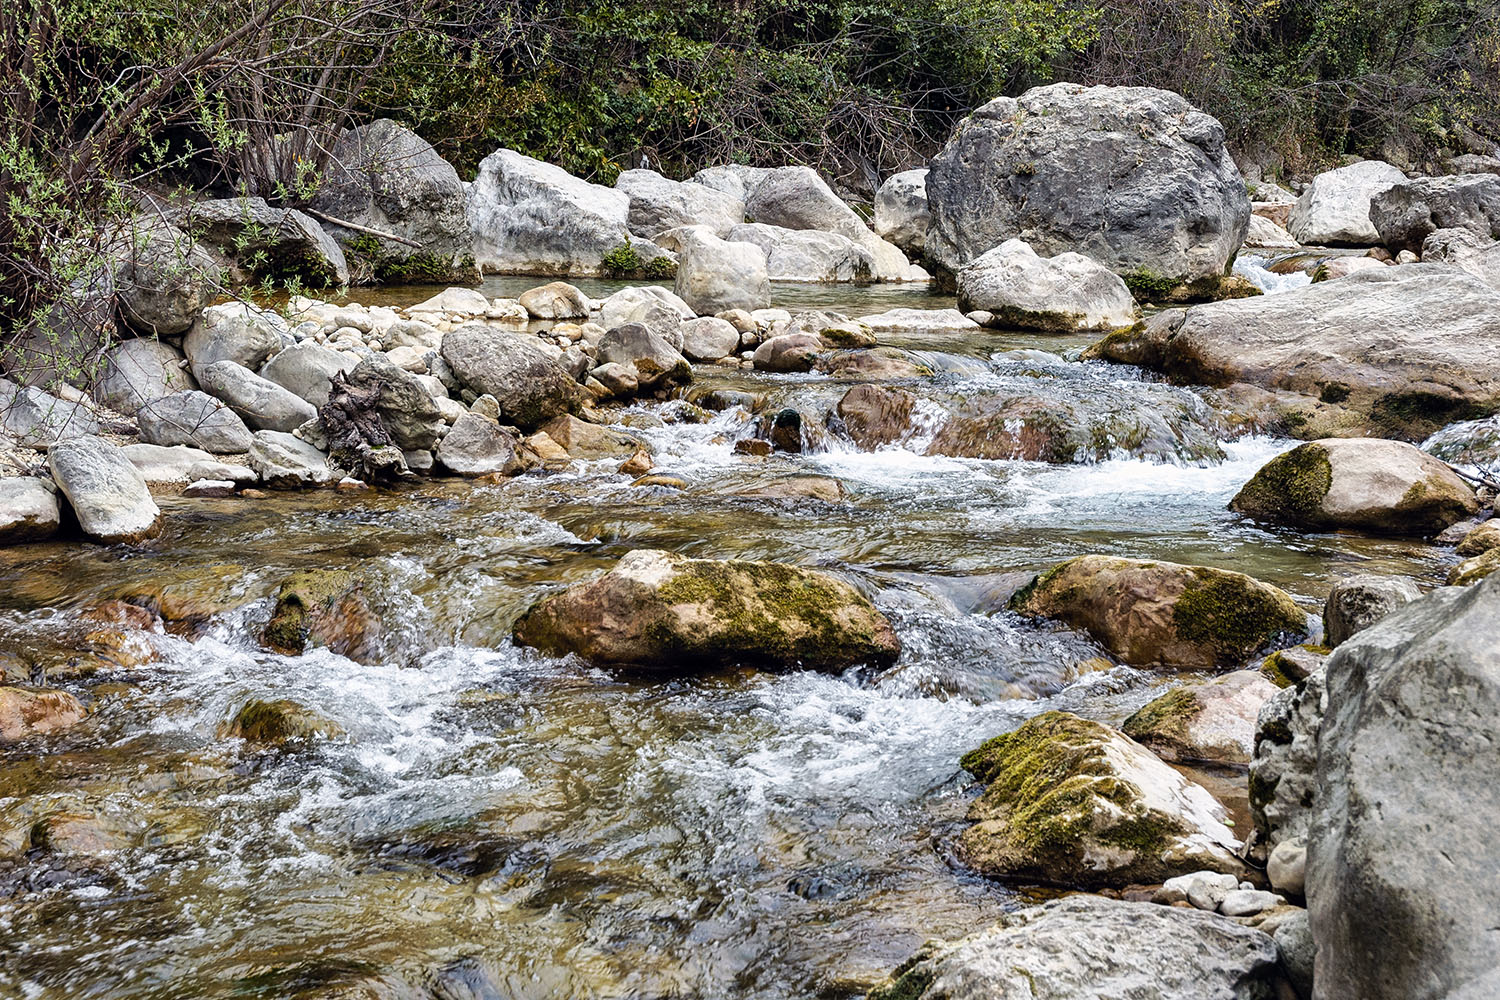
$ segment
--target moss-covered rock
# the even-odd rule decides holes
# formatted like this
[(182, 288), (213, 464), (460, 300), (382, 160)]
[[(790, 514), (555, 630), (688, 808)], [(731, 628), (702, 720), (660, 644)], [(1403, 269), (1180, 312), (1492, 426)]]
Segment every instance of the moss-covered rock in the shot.
[(1252, 754), (1257, 713), (1264, 703), (1278, 688), (1258, 671), (1244, 669), (1201, 683), (1190, 683), (1174, 688), (1145, 705), (1126, 720), (1122, 728), (1124, 733), (1169, 761), (1248, 764)]
[(243, 705), (233, 717), (219, 727), (220, 738), (238, 738), (259, 746), (274, 747), (296, 742), (335, 738), (343, 735), (343, 730), (338, 724), (289, 699), (279, 699), (272, 701), (252, 700)]
[(153, 565), (136, 580), (116, 592), (115, 596), (126, 602), (141, 605), (154, 612), (174, 631), (192, 631), (212, 617), (247, 604), (259, 595), (247, 590), (245, 566), (231, 564), (161, 566)]
[(1131, 665), (1194, 668), (1239, 665), (1256, 652), (1275, 643), (1290, 644), (1307, 636), (1306, 617), (1287, 593), (1240, 573), (1207, 567), (1092, 555), (1079, 557), (1050, 569), (1014, 595), (1009, 606), (1022, 614), (1055, 618), (1088, 632), (1115, 655)]
[(1407, 443), (1371, 438), (1327, 438), (1299, 446), (1265, 464), (1231, 501), (1229, 508), (1260, 521), (1309, 530), (1351, 530), (1400, 535), (1432, 535), (1479, 509), (1473, 490), (1445, 464)]
[(1275, 687), (1283, 689), (1294, 685), (1324, 666), (1331, 650), (1324, 645), (1303, 644), (1272, 652), (1261, 664), (1260, 671)]
[(1455, 549), (1458, 555), (1468, 557), (1480, 555), (1492, 549), (1500, 548), (1500, 518), (1494, 518), (1480, 524), (1465, 534)]
[(300, 570), (287, 578), (279, 589), (274, 610), (262, 633), (262, 641), (270, 650), (286, 655), (301, 655), (310, 643), (362, 662), (370, 662), (379, 655), (379, 641), (383, 629), (366, 602), (361, 581), (350, 571), (338, 569)]
[(1446, 582), (1449, 586), (1465, 586), (1476, 583), (1500, 569), (1500, 548), (1493, 548), (1467, 560), (1452, 569), (1448, 575)]
[(1162, 880), (1176, 875), (1205, 870), (1238, 873), (1242, 868), (1234, 853), (1239, 844), (1223, 821), (1227, 814), (1206, 790), (1184, 778), (1144, 747), (1107, 726), (1055, 710), (1033, 718), (1013, 732), (997, 736), (963, 757), (961, 765), (989, 787), (971, 807), (967, 818), (976, 822), (959, 837), (960, 854), (977, 870), (994, 877), (1092, 888)]
[(779, 563), (688, 559), (658, 550), (638, 550), (627, 554), (607, 575), (542, 600), (522, 616), (515, 626), (516, 642), (559, 655), (573, 653), (600, 664), (628, 664), (670, 669), (737, 664), (771, 667), (838, 670), (859, 663), (887, 665), (895, 661), (901, 646), (887, 619), (849, 584), (827, 574)]

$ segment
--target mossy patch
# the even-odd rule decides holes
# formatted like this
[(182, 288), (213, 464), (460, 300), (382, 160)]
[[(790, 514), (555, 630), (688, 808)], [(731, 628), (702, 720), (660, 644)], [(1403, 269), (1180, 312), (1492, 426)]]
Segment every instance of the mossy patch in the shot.
[(358, 585), (350, 571), (335, 569), (313, 569), (296, 572), (281, 585), (272, 615), (262, 633), (262, 641), (270, 649), (284, 655), (300, 655), (305, 649), (312, 632), (314, 615), (329, 609)]
[(1188, 743), (1188, 727), (1202, 707), (1194, 691), (1195, 685), (1184, 685), (1175, 688), (1156, 698), (1128, 717), (1122, 725), (1122, 732), (1143, 744), (1166, 743), (1181, 745)]
[(1220, 663), (1237, 663), (1276, 640), (1292, 637), (1299, 638), (1306, 636), (1306, 615), (1284, 594), (1241, 575), (1195, 567), (1191, 581), (1176, 600), (1173, 609), (1173, 625), (1179, 638), (1211, 649)]
[(1332, 483), (1332, 471), (1327, 452), (1321, 445), (1315, 442), (1302, 445), (1272, 460), (1260, 469), (1230, 502), (1229, 508), (1257, 519), (1296, 526), (1314, 526), (1321, 520), (1321, 509)]
[(1121, 275), (1122, 280), (1135, 298), (1141, 302), (1161, 301), (1165, 299), (1180, 282), (1175, 279), (1158, 273), (1148, 268), (1143, 267)]
[(244, 705), (221, 729), (220, 735), (227, 738), (241, 738), (248, 742), (266, 746), (279, 746), (290, 742), (308, 740), (319, 737), (327, 738), (342, 735), (342, 729), (335, 723), (288, 699), (280, 699), (272, 701), (251, 700)]

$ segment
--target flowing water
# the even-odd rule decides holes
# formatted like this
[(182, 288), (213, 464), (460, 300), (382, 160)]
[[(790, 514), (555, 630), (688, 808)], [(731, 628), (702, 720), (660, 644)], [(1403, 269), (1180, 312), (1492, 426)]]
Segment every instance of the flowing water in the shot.
[[(1312, 612), (1336, 576), (1367, 567), (1437, 581), (1445, 568), (1424, 544), (1265, 531), (1226, 511), (1226, 502), (1263, 462), (1293, 442), (1215, 432), (1218, 458), (1147, 460), (1117, 452), (1069, 465), (927, 456), (935, 404), (1016, 388), (1143, 406), (1208, 407), (1129, 370), (1066, 360), (1087, 338), (907, 332), (881, 338), (924, 359), (937, 374), (898, 383), (923, 399), (914, 429), (900, 445), (860, 452), (834, 429), (818, 435), (810, 453), (757, 459), (733, 453), (755, 420), (742, 406), (706, 416), (680, 402), (636, 406), (619, 419), (653, 446), (657, 473), (681, 478), (687, 488), (637, 487), (603, 461), (490, 486), (437, 480), (394, 492), (163, 501), (167, 534), (143, 550), (52, 544), (0, 551), (0, 644), (13, 668), (75, 691), (91, 703), (89, 720), (60, 735), (0, 749), (0, 997), (51, 998), (827, 998), (856, 996), (928, 938), (968, 934), (1028, 894), (966, 873), (949, 850), (973, 791), (956, 762), (964, 751), (1050, 707), (1117, 722), (1169, 679), (1110, 664), (1087, 638), (1004, 611), (1005, 596), (1039, 567), (1089, 551), (1237, 568), (1287, 589)], [(893, 621), (906, 649), (892, 669), (834, 675), (740, 671), (677, 678), (604, 671), (511, 646), (509, 622), (548, 589), (589, 578), (639, 547), (821, 566), (856, 582)], [(295, 567), (354, 567), (386, 627), (384, 658), (367, 666), (321, 650), (294, 659), (265, 652), (254, 640), (279, 582)], [(215, 613), (192, 633), (153, 636), (158, 661), (84, 677), (63, 651), (77, 644), (76, 611), (113, 595), (198, 600)], [(250, 698), (291, 698), (336, 722), (344, 734), (311, 747), (258, 753), (217, 728)], [(764, 394), (764, 409), (827, 410), (852, 383), (816, 375), (773, 376), (699, 365), (696, 384)], [(920, 290), (778, 287), (782, 302), (868, 314), (896, 306), (951, 307)], [(753, 499), (736, 493), (809, 472), (841, 480), (846, 502)], [(18, 852), (42, 825), (79, 850)], [(521, 288), (492, 281), (489, 295)]]

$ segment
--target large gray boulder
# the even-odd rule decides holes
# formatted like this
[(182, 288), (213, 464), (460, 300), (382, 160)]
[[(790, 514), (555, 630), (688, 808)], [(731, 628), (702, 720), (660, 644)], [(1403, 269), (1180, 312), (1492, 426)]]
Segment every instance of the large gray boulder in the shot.
[(1009, 238), (1023, 238), (1043, 257), (1070, 251), (1084, 253), (1154, 296), (1170, 286), (1187, 285), (1189, 293), (1213, 294), (1244, 240), (1251, 208), (1244, 183), (1225, 146), (1221, 124), (1172, 92), (1142, 87), (1083, 87), (1072, 83), (1033, 88), (1017, 98), (998, 97), (963, 121), (932, 163), (926, 186), (932, 218), (926, 245), (928, 258), (953, 272)]
[(1339, 579), (1331, 589), (1324, 608), (1324, 645), (1332, 649), (1420, 596), (1421, 592), (1415, 581), (1408, 577), (1373, 574), (1359, 574)]
[(13, 437), (23, 446), (41, 448), (67, 437), (98, 434), (100, 426), (93, 412), (82, 404), (62, 399), (34, 387), (18, 385), (8, 379), (0, 378), (0, 429)]
[(121, 318), (131, 328), (148, 337), (174, 336), (186, 332), (203, 308), (209, 304), (220, 283), (220, 268), (212, 256), (178, 228), (152, 217), (139, 219), (121, 228), (113, 240), (112, 251), (119, 263), (117, 277)]
[(239, 301), (208, 307), (195, 322), (183, 342), (183, 350), (195, 377), (203, 368), (218, 361), (229, 360), (253, 371), (258, 370), (265, 361), (282, 347), (281, 335), (287, 324), (274, 313)]
[(698, 314), (673, 292), (661, 286), (631, 286), (614, 293), (604, 300), (595, 318), (595, 322), (606, 330), (632, 322), (643, 322), (648, 311), (659, 305), (664, 305), (675, 311), (682, 320), (692, 319)]
[(17, 384), (41, 388), (56, 394), (68, 394), (67, 387), (86, 388), (102, 374), (103, 357), (117, 334), (115, 315), (116, 287), (112, 268), (102, 266), (86, 269), (55, 300), (38, 309), (24, 327), (0, 337), (0, 370)]
[(225, 402), (253, 429), (289, 432), (317, 416), (314, 405), (234, 361), (225, 360), (210, 364), (198, 372), (200, 385), (205, 392)]
[(870, 252), (875, 261), (873, 279), (880, 281), (903, 281), (918, 277), (900, 249), (875, 235), (853, 210), (836, 195), (825, 181), (811, 167), (789, 166), (776, 169), (767, 174), (746, 201), (746, 216), (755, 222), (795, 230), (819, 230), (843, 236)]
[(874, 230), (879, 237), (896, 246), (908, 255), (921, 256), (925, 251), (926, 234), (931, 221), (926, 188), (927, 167), (894, 173), (882, 183), (874, 199)]
[(221, 401), (200, 391), (188, 390), (159, 397), (148, 402), (137, 411), (136, 416), (142, 439), (148, 443), (162, 446), (185, 445), (218, 454), (236, 454), (248, 451), (252, 441), (252, 434), (242, 419)]
[(1465, 175), (1417, 178), (1403, 181), (1376, 195), (1371, 201), (1370, 216), (1381, 243), (1394, 253), (1404, 250), (1421, 251), (1428, 236), (1443, 228), (1468, 230), (1486, 245), (1500, 240), (1500, 177), (1492, 174)]
[(134, 543), (155, 537), (161, 531), (161, 513), (148, 491), (146, 480), (121, 450), (95, 435), (62, 440), (48, 450), (48, 463), (52, 478), (67, 499), (83, 533), (92, 539), (106, 543)]
[(727, 164), (705, 168), (697, 172), (685, 182), (703, 185), (725, 194), (742, 203), (748, 200), (762, 181), (771, 173), (773, 168), (757, 167), (738, 164)]
[(216, 460), (213, 455), (204, 450), (183, 445), (165, 446), (147, 443), (135, 443), (122, 446), (119, 450), (140, 473), (149, 485), (174, 484), (187, 483), (199, 477), (194, 474), (200, 467), (214, 464)]
[(1473, 1000), (1500, 995), (1500, 937), (1494, 930), (1495, 903), (1500, 897), (1500, 843), (1493, 833), (1500, 820), (1500, 787), (1492, 767), (1500, 740), (1500, 575), (1468, 588), (1438, 588), (1356, 635), (1337, 649), (1327, 665), (1327, 707), (1319, 740), (1316, 799), (1308, 848), (1307, 881), (1310, 923), (1317, 950), (1314, 996), (1320, 999), (1405, 1000), (1421, 997)]
[(99, 403), (128, 416), (133, 415), (147, 402), (167, 394), (196, 388), (196, 381), (185, 367), (183, 353), (169, 344), (150, 338), (133, 338), (118, 343), (105, 352), (99, 378), (93, 386), (93, 398)]
[(1440, 229), (1429, 234), (1423, 241), (1420, 254), (1422, 262), (1446, 263), (1470, 273), (1495, 289), (1500, 290), (1500, 243), (1481, 239), (1468, 229)]
[(650, 240), (667, 230), (690, 225), (704, 225), (723, 238), (732, 227), (744, 221), (744, 200), (702, 184), (672, 181), (652, 169), (634, 169), (620, 173), (614, 186), (629, 197), (628, 222), (631, 233)]
[(442, 345), (442, 356), (459, 380), (477, 395), (489, 394), (497, 400), (504, 420), (529, 431), (562, 413), (575, 411), (583, 403), (584, 391), (572, 376), (546, 353), (534, 337), (502, 331), (482, 324), (468, 324), (446, 333)]
[(326, 454), (306, 441), (289, 433), (271, 430), (256, 431), (248, 456), (249, 464), (267, 487), (275, 489), (296, 489), (330, 485), (345, 476), (343, 470), (331, 465)]
[(281, 350), (261, 367), (259, 374), (319, 408), (329, 401), (330, 381), (335, 374), (351, 370), (357, 363), (347, 355), (309, 340), (298, 343)]
[(56, 534), (60, 523), (60, 508), (53, 484), (38, 477), (0, 477), (0, 547), (44, 540)]
[(1221, 915), (1200, 910), (1079, 895), (1006, 912), (994, 926), (954, 943), (930, 942), (869, 993), (869, 1000), (1211, 1000), (1274, 1000), (1281, 978), (1276, 947), (1271, 936)]
[(503, 148), (481, 161), (478, 176), (468, 189), (468, 215), (474, 238), (476, 260), (483, 272), (546, 275), (596, 275), (603, 272), (602, 259), (609, 251), (628, 242), (644, 262), (661, 255), (661, 251), (647, 240), (632, 239), (628, 224), (630, 198), (625, 192), (583, 181), (560, 168)]
[(1273, 295), (1166, 310), (1152, 317), (1139, 332), (1107, 338), (1084, 354), (1158, 370), (1180, 384), (1220, 386), (1242, 383), (1300, 395), (1329, 415), (1322, 423), (1299, 423), (1288, 430), (1304, 438), (1326, 436), (1329, 429), (1419, 441), (1451, 422), (1500, 411), (1500, 292), (1464, 271), (1437, 264), (1411, 264), (1375, 269)]
[(794, 230), (758, 222), (734, 226), (726, 236), (729, 241), (750, 243), (760, 247), (767, 255), (767, 272), (770, 280), (827, 283), (873, 281), (876, 274), (876, 259), (869, 250), (840, 234), (816, 230)]
[(325, 216), (398, 236), (419, 244), (415, 247), (324, 220), (324, 227), (342, 247), (358, 277), (405, 283), (463, 283), (477, 280), (472, 233), (467, 219), (466, 194), (455, 169), (418, 135), (389, 119), (382, 119), (345, 131), (334, 145), (329, 165), (310, 206)]
[(526, 466), (517, 452), (517, 443), (514, 437), (499, 426), (497, 421), (469, 411), (460, 417), (439, 444), (435, 452), (437, 461), (448, 470), (461, 476), (510, 475), (522, 470)]
[(609, 330), (600, 341), (597, 350), (597, 359), (601, 364), (614, 363), (629, 366), (637, 373), (638, 383), (644, 389), (654, 389), (691, 380), (691, 366), (685, 357), (669, 343), (642, 323), (632, 323)]
[(958, 307), (966, 313), (982, 310), (992, 315), (991, 325), (1053, 332), (1104, 331), (1128, 327), (1139, 320), (1140, 311), (1132, 294), (1118, 275), (1082, 254), (1068, 252), (1042, 258), (1022, 239), (1010, 239), (965, 265), (957, 274)]
[(1380, 235), (1371, 218), (1371, 203), (1376, 196), (1407, 179), (1399, 169), (1384, 161), (1369, 160), (1342, 167), (1316, 175), (1293, 208), (1288, 229), (1300, 243), (1324, 246), (1370, 246), (1380, 242)]
[(745, 242), (727, 242), (703, 230), (689, 230), (683, 239), (674, 284), (674, 292), (699, 315), (711, 315), (731, 309), (755, 310), (770, 306), (770, 287), (766, 253), (759, 247)]
[(219, 254), (237, 280), (269, 278), (276, 280), (295, 279), (313, 288), (348, 284), (351, 275), (343, 251), (312, 217), (298, 210), (272, 207), (259, 196), (201, 201), (184, 206), (163, 207), (162, 217)]

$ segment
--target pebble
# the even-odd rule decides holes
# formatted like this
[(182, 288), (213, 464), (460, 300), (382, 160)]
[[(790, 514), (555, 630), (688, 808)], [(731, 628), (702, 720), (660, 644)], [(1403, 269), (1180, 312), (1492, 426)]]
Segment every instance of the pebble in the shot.
[(361, 480), (348, 476), (344, 476), (336, 485), (336, 490), (343, 492), (354, 492), (371, 490), (370, 486)]

